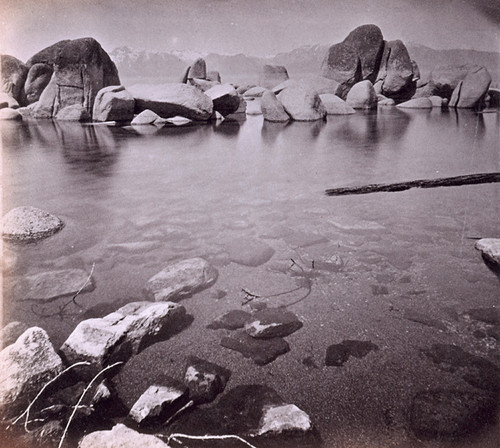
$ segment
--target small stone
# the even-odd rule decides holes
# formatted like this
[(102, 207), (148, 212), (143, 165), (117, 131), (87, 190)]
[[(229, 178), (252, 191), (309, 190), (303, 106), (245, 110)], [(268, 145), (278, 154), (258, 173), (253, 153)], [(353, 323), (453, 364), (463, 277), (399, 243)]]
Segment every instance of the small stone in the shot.
[(196, 403), (205, 403), (213, 401), (225, 388), (231, 374), (229, 370), (210, 362), (194, 357), (190, 357), (188, 363), (184, 377), (184, 383), (189, 389), (190, 393), (188, 397)]
[(160, 118), (159, 115), (154, 112), (150, 110), (145, 110), (140, 113), (131, 121), (131, 125), (150, 125), (154, 124), (154, 122)]
[(282, 405), (269, 405), (264, 408), (263, 416), (259, 427), (256, 433), (258, 435), (275, 435), (285, 433), (307, 433), (312, 427), (310, 417), (303, 411), (293, 404), (286, 404)]
[(262, 241), (257, 239), (245, 238), (240, 238), (231, 241), (225, 245), (225, 249), (228, 253), (231, 261), (246, 266), (257, 267), (267, 262), (275, 253), (274, 249)]
[(201, 258), (192, 258), (167, 265), (163, 270), (148, 280), (146, 287), (146, 291), (149, 297), (156, 301), (177, 301), (190, 296), (195, 293), (207, 288), (213, 285), (217, 279), (218, 275), (218, 271), (205, 260)]
[(257, 365), (264, 365), (273, 361), (279, 356), (288, 352), (290, 348), (287, 342), (283, 338), (261, 339), (257, 339), (250, 336), (243, 330), (239, 330), (227, 337), (222, 338), (221, 343), (222, 346), (239, 352), (246, 358), (251, 358)]
[(217, 319), (207, 326), (207, 328), (212, 329), (222, 329), (233, 330), (238, 329), (244, 327), (245, 323), (251, 316), (251, 314), (242, 310), (233, 310), (229, 312), (217, 318)]
[(23, 206), (11, 210), (3, 217), (3, 238), (7, 240), (32, 241), (48, 237), (62, 229), (64, 226), (64, 222), (57, 217), (35, 207)]
[(345, 340), (340, 344), (335, 344), (328, 347), (326, 352), (325, 365), (328, 366), (341, 366), (348, 360), (350, 356), (353, 356), (360, 359), (368, 355), (371, 351), (378, 350), (378, 346), (369, 341)]
[(267, 308), (252, 315), (245, 325), (245, 331), (251, 336), (255, 338), (269, 339), (276, 337), (283, 337), (292, 334), (303, 326), (302, 322), (298, 320), (296, 315), (289, 311), (277, 308)]

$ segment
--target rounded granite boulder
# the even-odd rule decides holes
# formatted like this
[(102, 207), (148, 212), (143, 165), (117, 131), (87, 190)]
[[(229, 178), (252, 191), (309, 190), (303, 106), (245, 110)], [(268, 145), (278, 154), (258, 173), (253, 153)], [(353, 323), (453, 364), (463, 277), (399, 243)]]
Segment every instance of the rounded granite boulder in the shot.
[(64, 226), (64, 221), (55, 216), (37, 208), (28, 206), (21, 206), (10, 211), (3, 217), (3, 238), (7, 240), (28, 241), (33, 241), (48, 237), (61, 230)]

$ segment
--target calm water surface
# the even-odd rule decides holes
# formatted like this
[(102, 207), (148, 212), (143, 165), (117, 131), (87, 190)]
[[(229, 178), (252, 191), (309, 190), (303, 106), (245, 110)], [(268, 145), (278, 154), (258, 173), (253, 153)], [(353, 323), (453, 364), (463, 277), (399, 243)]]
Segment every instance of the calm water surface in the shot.
[[(263, 123), (261, 117), (184, 127), (109, 127), (47, 121), (1, 124), (3, 151), (3, 214), (15, 206), (32, 205), (61, 217), (67, 225), (61, 232), (37, 244), (25, 246), (4, 244), (6, 267), (4, 321), (19, 320), (45, 328), (58, 348), (81, 319), (105, 315), (127, 302), (144, 299), (144, 284), (170, 261), (201, 255), (219, 268), (219, 281), (211, 288), (181, 302), (195, 319), (189, 328), (168, 341), (154, 345), (130, 360), (119, 377), (122, 389), (144, 389), (159, 371), (181, 379), (187, 356), (194, 354), (230, 368), (233, 372), (228, 388), (241, 384), (266, 384), (309, 414), (327, 446), (430, 446), (416, 441), (406, 427), (410, 399), (420, 390), (463, 384), (461, 379), (436, 368), (419, 351), (435, 343), (457, 344), (466, 350), (500, 363), (496, 341), (472, 336), (475, 326), (462, 315), (469, 308), (497, 306), (500, 288), (497, 277), (485, 266), (474, 247), (474, 237), (500, 237), (500, 190), (497, 184), (339, 197), (325, 197), (324, 190), (332, 187), (500, 171), (500, 115), (492, 113), (384, 110), (375, 113), (329, 118), (327, 122), (280, 124)], [(264, 297), (257, 300), (271, 306), (287, 305), (305, 323), (302, 329), (288, 337), (291, 351), (263, 368), (219, 345), (221, 332), (205, 329), (212, 320), (231, 309), (248, 309), (242, 288)], [(10, 281), (24, 275), (69, 267), (90, 270), (93, 264), (96, 289), (77, 298), (81, 308), (70, 304), (63, 317), (55, 314), (65, 299), (34, 306), (9, 292)], [(370, 340), (380, 348), (362, 359), (351, 359), (342, 367), (325, 367), (325, 348), (347, 339)], [(254, 240), (263, 241), (276, 251), (271, 260), (256, 268), (232, 263), (228, 253), (235, 247), (251, 245)], [(292, 259), (312, 276), (311, 294), (304, 288), (272, 298), (264, 298), (305, 284), (288, 270)], [(335, 272), (324, 270), (311, 271), (312, 262), (326, 262), (332, 258), (343, 265)], [(454, 446), (493, 446), (489, 437), (458, 442)], [(441, 328), (408, 319), (408, 312), (440, 321)]]

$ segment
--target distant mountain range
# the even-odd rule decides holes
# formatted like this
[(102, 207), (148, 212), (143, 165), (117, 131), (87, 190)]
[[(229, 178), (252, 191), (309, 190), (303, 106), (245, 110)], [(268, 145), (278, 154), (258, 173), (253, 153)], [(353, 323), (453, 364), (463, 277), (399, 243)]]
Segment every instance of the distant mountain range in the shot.
[[(221, 74), (223, 82), (250, 83), (257, 83), (260, 69), (265, 64), (285, 65), (291, 77), (311, 73), (319, 73), (322, 62), (329, 47), (328, 45), (313, 45), (298, 48), (286, 53), (280, 53), (271, 57), (253, 57), (242, 54), (230, 55), (174, 51), (166, 52), (155, 52), (143, 50), (135, 50), (125, 46), (114, 49), (110, 54), (118, 69), (122, 82), (126, 85), (137, 83), (154, 83), (175, 82), (180, 80), (186, 68), (198, 57), (202, 57), (206, 60), (208, 70), (218, 70)], [(434, 67), (445, 65), (459, 65), (467, 63), (473, 63), (485, 66), (490, 72), (495, 83), (500, 82), (500, 53), (471, 50), (437, 50), (421, 45), (408, 42), (407, 47), (411, 57), (417, 62), (423, 77), (427, 75)]]

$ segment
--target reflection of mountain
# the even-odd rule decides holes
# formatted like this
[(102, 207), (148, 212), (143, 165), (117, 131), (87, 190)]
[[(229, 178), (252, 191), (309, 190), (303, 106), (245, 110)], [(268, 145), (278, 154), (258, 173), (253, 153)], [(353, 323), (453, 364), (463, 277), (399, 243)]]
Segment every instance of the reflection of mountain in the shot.
[[(197, 57), (204, 57), (207, 63), (208, 70), (218, 70), (221, 74), (223, 79), (229, 82), (238, 81), (257, 82), (260, 69), (264, 64), (271, 64), (284, 65), (291, 76), (298, 76), (307, 73), (319, 74), (322, 61), (330, 45), (311, 45), (301, 47), (285, 53), (280, 53), (272, 57), (253, 57), (242, 54), (226, 55), (212, 53), (205, 55), (192, 52), (181, 52), (177, 51), (165, 52), (138, 51), (125, 47), (118, 47), (109, 54), (117, 66), (123, 83), (128, 84), (139, 82), (159, 83), (164, 82), (174, 82), (179, 80), (186, 66), (190, 65)], [(411, 58), (417, 62), (424, 76), (435, 67), (442, 65), (459, 65), (467, 63), (473, 63), (485, 66), (490, 72), (494, 80), (500, 81), (500, 53), (469, 50), (435, 50), (418, 44), (408, 43), (407, 45)]]

